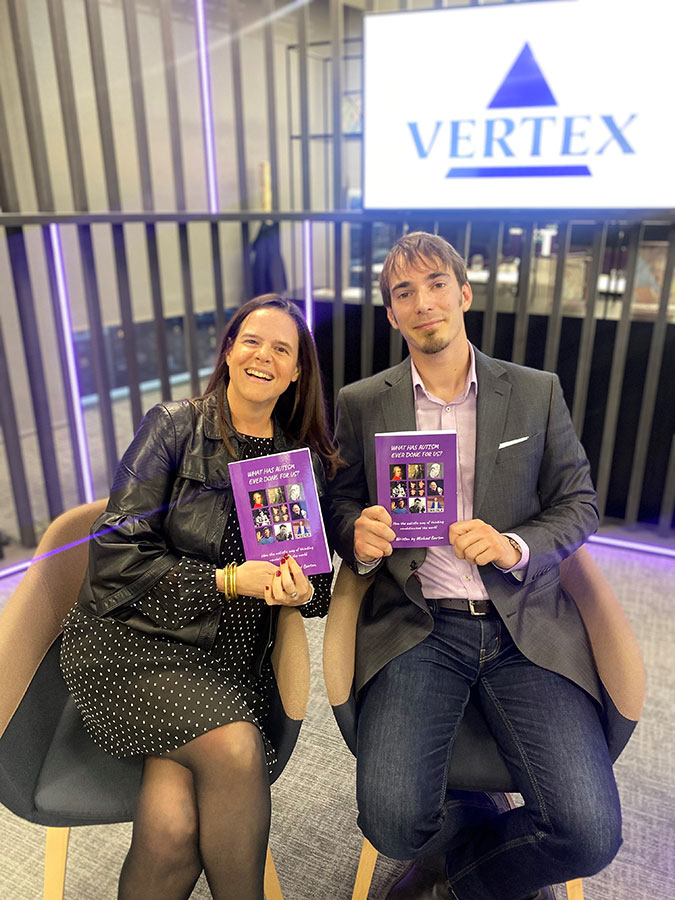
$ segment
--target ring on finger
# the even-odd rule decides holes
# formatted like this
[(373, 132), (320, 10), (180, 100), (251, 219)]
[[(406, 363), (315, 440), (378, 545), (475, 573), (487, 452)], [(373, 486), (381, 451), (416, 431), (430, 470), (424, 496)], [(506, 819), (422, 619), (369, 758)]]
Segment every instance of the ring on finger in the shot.
[(296, 591), (289, 593), (289, 596), (294, 599), (298, 596), (298, 592)]

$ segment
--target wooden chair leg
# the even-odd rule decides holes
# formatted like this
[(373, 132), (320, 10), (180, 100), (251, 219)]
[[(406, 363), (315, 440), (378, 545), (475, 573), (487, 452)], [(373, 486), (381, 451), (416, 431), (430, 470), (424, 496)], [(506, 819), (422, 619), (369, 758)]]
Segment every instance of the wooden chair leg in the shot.
[(369, 841), (364, 838), (363, 844), (353, 890), (352, 900), (367, 900), (378, 853)]
[(269, 845), (268, 843), (264, 879), (264, 893), (266, 900), (283, 900), (283, 897), (275, 866)]
[(582, 879), (576, 879), (566, 883), (567, 896), (568, 900), (584, 900), (583, 886)]
[(46, 832), (44, 875), (44, 891), (43, 896), (44, 900), (63, 900), (64, 894), (67, 857), (70, 828), (66, 827), (47, 827)]

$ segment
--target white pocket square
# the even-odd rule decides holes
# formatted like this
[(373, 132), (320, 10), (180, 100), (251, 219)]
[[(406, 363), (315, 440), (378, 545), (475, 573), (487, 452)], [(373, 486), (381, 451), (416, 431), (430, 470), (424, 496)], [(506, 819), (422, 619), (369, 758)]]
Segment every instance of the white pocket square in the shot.
[(500, 450), (507, 447), (529, 440), (529, 435), (523, 437), (516, 439), (500, 443), (498, 449)]

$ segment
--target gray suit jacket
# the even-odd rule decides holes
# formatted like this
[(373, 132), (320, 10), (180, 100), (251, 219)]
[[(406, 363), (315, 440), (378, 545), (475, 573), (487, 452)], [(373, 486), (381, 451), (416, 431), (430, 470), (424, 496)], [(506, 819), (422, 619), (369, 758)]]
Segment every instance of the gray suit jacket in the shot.
[[(530, 546), (530, 560), (522, 582), (490, 565), (480, 567), (480, 573), (490, 597), (519, 649), (537, 665), (564, 674), (601, 702), (603, 697), (586, 632), (575, 604), (561, 592), (558, 564), (577, 549), (597, 527), (598, 518), (588, 462), (574, 430), (556, 375), (492, 359), (476, 350), (478, 389), (474, 515), (501, 531), (516, 531)], [(340, 471), (330, 486), (331, 510), (329, 529), (334, 548), (353, 569), (353, 524), (365, 506), (377, 504), (374, 433), (389, 431), (408, 431), (416, 429), (410, 360), (341, 390), (337, 405), (337, 440), (348, 467)], [(357, 637), (355, 685), (357, 691), (387, 662), (425, 638), (432, 631), (433, 619), (414, 573), (424, 560), (426, 549), (397, 549), (378, 567), (375, 582), (362, 606)], [(528, 440), (499, 449), (499, 444), (527, 436)]]

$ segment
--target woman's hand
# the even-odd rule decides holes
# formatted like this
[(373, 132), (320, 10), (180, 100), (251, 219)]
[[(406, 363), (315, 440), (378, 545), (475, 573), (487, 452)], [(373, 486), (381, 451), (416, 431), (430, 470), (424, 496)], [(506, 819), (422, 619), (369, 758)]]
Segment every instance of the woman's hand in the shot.
[(247, 561), (237, 566), (236, 573), (236, 591), (239, 596), (249, 596), (261, 599), (265, 599), (269, 594), (269, 589), (277, 571), (277, 567), (271, 563), (259, 561)]
[(265, 600), (268, 605), (275, 605), (298, 606), (306, 602), (312, 597), (313, 589), (299, 564), (289, 554), (285, 554), (279, 566), (276, 570), (270, 587), (265, 592)]

